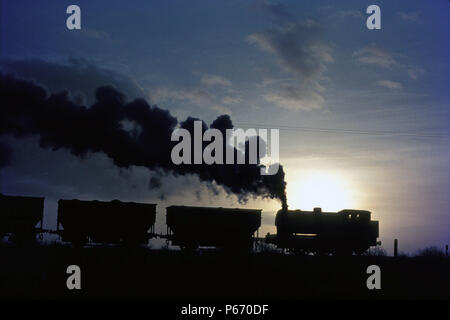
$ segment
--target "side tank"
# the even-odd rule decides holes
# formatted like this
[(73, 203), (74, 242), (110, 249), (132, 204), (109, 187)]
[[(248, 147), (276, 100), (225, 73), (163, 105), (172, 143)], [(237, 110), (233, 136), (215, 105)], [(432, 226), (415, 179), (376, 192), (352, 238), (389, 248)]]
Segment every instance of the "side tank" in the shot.
[(277, 229), (277, 235), (268, 236), (266, 239), (269, 243), (273, 243), (282, 248), (294, 249), (294, 251), (302, 250), (310, 252), (324, 252), (328, 253), (337, 252), (355, 252), (360, 253), (377, 244), (378, 232), (378, 221), (371, 221), (371, 212), (366, 210), (361, 210), (345, 209), (338, 212), (324, 212), (319, 208), (314, 208), (314, 211), (290, 210), (278, 210), (275, 221)]

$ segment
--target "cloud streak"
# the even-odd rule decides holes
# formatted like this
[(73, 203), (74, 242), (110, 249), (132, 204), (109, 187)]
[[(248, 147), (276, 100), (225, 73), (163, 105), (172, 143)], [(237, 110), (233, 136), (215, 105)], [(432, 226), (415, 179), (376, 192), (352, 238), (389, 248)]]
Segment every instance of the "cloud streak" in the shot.
[(309, 20), (306, 22), (292, 25), (282, 28), (269, 30), (264, 32), (250, 34), (248, 37), (249, 42), (258, 46), (265, 51), (270, 53), (277, 57), (278, 61), (283, 68), (287, 71), (297, 75), (306, 81), (317, 80), (326, 69), (326, 64), (333, 61), (330, 46), (317, 40), (316, 35), (322, 29), (316, 22)]
[(353, 55), (357, 60), (359, 62), (363, 64), (375, 65), (381, 67), (385, 68), (389, 68), (395, 64), (396, 62), (392, 55), (381, 47), (375, 45), (371, 45), (363, 48), (359, 50), (354, 52)]
[(320, 82), (326, 69), (327, 64), (333, 62), (332, 49), (330, 45), (320, 40), (319, 36), (322, 31), (322, 27), (313, 20), (308, 20), (304, 22), (286, 24), (281, 27), (261, 32), (250, 34), (248, 38), (249, 43), (256, 45), (260, 49), (273, 55), (277, 60), (282, 69), (286, 72), (293, 74), (296, 78), (296, 84), (283, 84), (274, 92), (268, 93), (264, 97), (267, 101), (273, 103), (277, 106), (291, 110), (306, 110), (321, 109), (324, 100), (320, 93), (322, 89)]
[(398, 14), (401, 19), (402, 20), (406, 22), (413, 23), (420, 23), (421, 21), (419, 14), (416, 12), (398, 12)]
[(401, 83), (399, 82), (392, 81), (388, 80), (379, 80), (378, 82), (377, 80), (377, 85), (383, 87), (390, 89), (402, 89), (403, 87)]
[(158, 102), (171, 101), (186, 101), (193, 104), (200, 105), (209, 105), (215, 102), (215, 97), (211, 93), (206, 90), (202, 88), (194, 87), (195, 88), (181, 89), (177, 90), (164, 87), (160, 87), (151, 90), (152, 99)]
[(220, 86), (229, 87), (232, 85), (231, 81), (228, 80), (223, 77), (217, 75), (213, 75), (205, 74), (207, 75), (203, 75), (200, 80), (201, 83), (207, 86)]
[(290, 85), (286, 85), (281, 87), (279, 92), (274, 92), (269, 94), (263, 95), (265, 100), (274, 104), (282, 108), (293, 111), (303, 110), (307, 111), (311, 110), (320, 109), (325, 99), (319, 94), (313, 90), (308, 90), (303, 87), (299, 87)]

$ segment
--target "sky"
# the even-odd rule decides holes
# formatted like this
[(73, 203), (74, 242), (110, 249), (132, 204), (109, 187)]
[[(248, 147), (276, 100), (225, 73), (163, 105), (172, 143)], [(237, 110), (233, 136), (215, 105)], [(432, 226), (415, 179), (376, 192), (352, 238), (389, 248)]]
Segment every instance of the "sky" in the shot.
[[(38, 1), (0, 1), (0, 71), (33, 81), (53, 93), (67, 89), (75, 101), (88, 105), (95, 102), (95, 89), (108, 83), (132, 99), (142, 98), (167, 110), (181, 122), (189, 116), (197, 117), (209, 124), (220, 115), (229, 114), (235, 127), (280, 128), (280, 161), (286, 173), (288, 208), (310, 210), (316, 205), (330, 211), (351, 208), (371, 210), (374, 219), (380, 220), (380, 238), (385, 248), (391, 253), (394, 238), (398, 238), (400, 251), (409, 252), (431, 245), (442, 246), (450, 242), (450, 167), (449, 52), (449, 2), (444, 0), (428, 1), (172, 1)], [(156, 173), (143, 167), (118, 168), (103, 152), (92, 153), (80, 159), (65, 149), (40, 149), (37, 135), (19, 139), (4, 134), (1, 139), (14, 147), (11, 164), (0, 169), (0, 193), (46, 196), (45, 223), (48, 228), (55, 228), (56, 200), (73, 198), (154, 202), (158, 203), (158, 228), (163, 231), (165, 206), (175, 204), (263, 208), (263, 224), (259, 235), (274, 231), (274, 215), (281, 205), (277, 200), (253, 199), (245, 204), (219, 188), (215, 193), (194, 175), (183, 176), (165, 175), (159, 188), (149, 187), (149, 181)], [(67, 30), (66, 7), (76, 3), (81, 9), (81, 30)], [(381, 8), (381, 30), (368, 30), (366, 8), (374, 3)]]

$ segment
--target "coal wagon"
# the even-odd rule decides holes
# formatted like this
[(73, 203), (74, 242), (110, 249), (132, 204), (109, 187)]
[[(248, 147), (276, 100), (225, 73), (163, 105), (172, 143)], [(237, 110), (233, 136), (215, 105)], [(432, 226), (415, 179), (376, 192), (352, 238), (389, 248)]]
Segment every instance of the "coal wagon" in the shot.
[(9, 235), (13, 241), (18, 242), (30, 241), (35, 239), (37, 234), (42, 228), (43, 219), (44, 197), (10, 196), (0, 194), (0, 238)]
[(170, 206), (166, 208), (166, 222), (168, 230), (168, 237), (171, 241), (173, 245), (177, 245), (184, 249), (195, 249), (200, 246), (242, 250), (248, 250), (252, 248), (253, 244), (254, 236), (261, 224), (261, 210), (253, 209), (218, 208), (206, 207), (176, 206)]
[(336, 212), (324, 212), (319, 208), (314, 208), (314, 211), (290, 210), (279, 210), (276, 216), (275, 223), (277, 230), (277, 235), (272, 235), (268, 234), (265, 242), (275, 244), (278, 248), (286, 249), (298, 253), (333, 254), (350, 254), (355, 253), (359, 254), (378, 244), (379, 230), (378, 221), (371, 220), (371, 212), (364, 210), (353, 210), (347, 209)]
[(87, 242), (104, 243), (112, 243), (143, 244), (148, 242), (148, 239), (154, 236), (154, 228), (156, 213), (156, 204), (125, 202), (114, 200), (109, 202), (99, 201), (63, 200), (58, 200), (57, 231), (61, 236), (63, 241), (68, 241), (79, 245)]

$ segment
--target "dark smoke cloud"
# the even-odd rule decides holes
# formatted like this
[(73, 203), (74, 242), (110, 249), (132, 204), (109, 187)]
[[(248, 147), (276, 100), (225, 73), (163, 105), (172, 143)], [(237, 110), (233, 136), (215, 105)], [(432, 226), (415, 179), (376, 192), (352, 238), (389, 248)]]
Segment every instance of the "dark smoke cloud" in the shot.
[[(170, 173), (175, 175), (195, 174), (215, 192), (214, 183), (223, 187), (228, 193), (236, 194), (241, 202), (245, 202), (251, 197), (279, 198), (285, 204), (285, 189), (284, 172), (281, 165), (276, 175), (268, 176), (260, 176), (260, 165), (184, 165), (174, 165), (171, 160), (171, 149), (176, 142), (171, 142), (171, 135), (179, 122), (166, 110), (150, 105), (142, 98), (127, 102), (124, 94), (109, 86), (99, 87), (96, 92), (95, 103), (89, 107), (84, 106), (71, 100), (68, 92), (64, 91), (49, 95), (45, 89), (36, 84), (7, 75), (0, 74), (0, 116), (1, 120), (0, 135), (10, 135), (20, 139), (37, 134), (41, 147), (55, 150), (63, 148), (80, 157), (85, 157), (90, 153), (101, 152), (105, 154), (120, 168), (127, 168), (131, 166), (142, 166), (158, 173), (149, 183), (149, 188), (160, 188), (159, 175)], [(223, 131), (233, 128), (232, 121), (227, 114), (216, 119), (210, 126)], [(7, 165), (12, 151), (8, 146), (0, 145), (0, 165)], [(195, 118), (189, 117), (179, 125), (192, 133)], [(209, 127), (203, 122), (203, 131)], [(235, 156), (239, 151), (234, 149)]]
[(0, 168), (11, 164), (11, 159), (12, 147), (8, 144), (6, 142), (0, 141)]
[(6, 74), (12, 74), (19, 78), (31, 80), (39, 84), (41, 84), (51, 92), (57, 92), (65, 89), (70, 90), (72, 95), (82, 101), (85, 100), (89, 104), (93, 103), (93, 96), (94, 90), (98, 87), (106, 85), (111, 85), (118, 88), (130, 98), (145, 97), (145, 93), (133, 79), (122, 74), (106, 69), (100, 67), (84, 59), (79, 59), (71, 58), (61, 62), (55, 62), (38, 59), (8, 59), (4, 58), (0, 60), (0, 71)]

